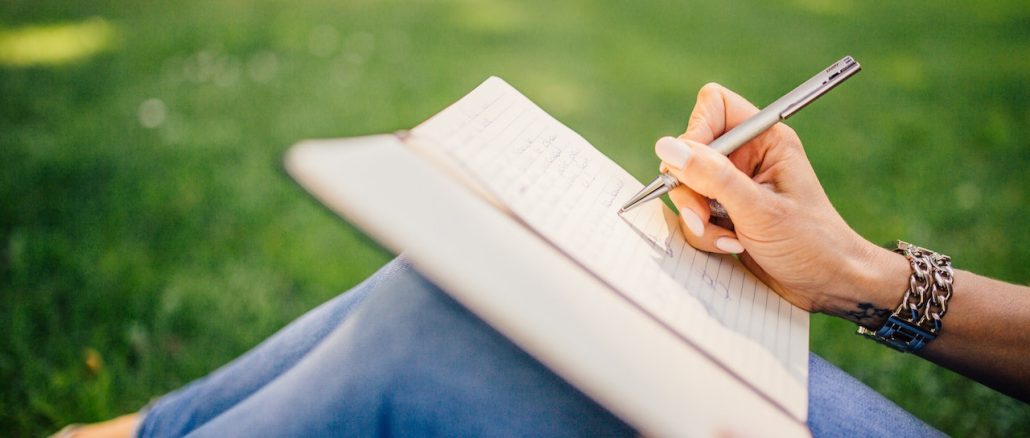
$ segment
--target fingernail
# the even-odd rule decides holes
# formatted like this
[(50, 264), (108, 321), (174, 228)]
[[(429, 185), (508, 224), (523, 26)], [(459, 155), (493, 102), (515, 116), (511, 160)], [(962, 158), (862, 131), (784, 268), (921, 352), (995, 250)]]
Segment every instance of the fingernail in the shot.
[(687, 208), (680, 209), (681, 218), (689, 230), (695, 235), (699, 237), (703, 235), (704, 231), (704, 226), (699, 216), (691, 210)]
[(719, 249), (728, 253), (734, 254), (738, 254), (744, 251), (744, 249), (738, 240), (733, 238), (727, 237), (721, 237), (715, 241), (715, 246)]
[(667, 136), (658, 140), (655, 147), (656, 153), (662, 160), (670, 165), (681, 169), (685, 167), (692, 154), (692, 150), (684, 143), (676, 138)]

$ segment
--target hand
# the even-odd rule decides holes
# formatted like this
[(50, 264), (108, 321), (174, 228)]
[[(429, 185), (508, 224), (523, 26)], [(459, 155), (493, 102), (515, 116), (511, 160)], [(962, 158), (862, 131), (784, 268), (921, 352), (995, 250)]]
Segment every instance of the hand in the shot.
[[(874, 317), (877, 309), (893, 309), (904, 290), (908, 267), (903, 257), (881, 249), (862, 238), (850, 228), (833, 207), (822, 188), (795, 132), (780, 122), (726, 157), (706, 146), (720, 135), (758, 112), (757, 108), (739, 95), (717, 84), (707, 84), (700, 91), (685, 133), (678, 138), (666, 137), (656, 142), (656, 152), (663, 161), (662, 166), (684, 183), (668, 193), (680, 213), (684, 235), (692, 246), (709, 252), (738, 253), (741, 260), (751, 271), (791, 303), (806, 310), (833, 313), (870, 326), (879, 325), (884, 319)], [(711, 223), (706, 197), (718, 200), (727, 210), (733, 224)], [(881, 278), (892, 277), (888, 284), (882, 284)], [(868, 319), (857, 313), (870, 313)]]
[[(682, 218), (681, 225), (690, 244), (705, 251), (739, 254), (741, 261), (763, 281), (790, 302), (806, 310), (832, 313), (872, 329), (880, 328), (889, 313), (899, 305), (912, 270), (904, 256), (875, 246), (856, 234), (835, 211), (819, 183), (796, 133), (781, 122), (726, 157), (705, 145), (759, 110), (740, 96), (718, 85), (710, 84), (701, 89), (686, 132), (678, 138), (664, 137), (655, 146), (665, 168), (684, 183), (669, 193)], [(1030, 353), (1030, 288), (993, 280), (955, 269), (954, 290), (941, 334), (917, 354), (1026, 402), (1030, 400), (1030, 367), (1026, 359)], [(709, 222), (710, 212), (705, 197), (720, 200), (733, 222), (724, 227)]]

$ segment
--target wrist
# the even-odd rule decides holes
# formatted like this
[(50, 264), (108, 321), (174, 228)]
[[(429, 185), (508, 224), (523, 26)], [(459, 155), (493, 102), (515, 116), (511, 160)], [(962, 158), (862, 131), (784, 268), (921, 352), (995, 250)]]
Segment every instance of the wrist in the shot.
[(862, 239), (850, 256), (842, 265), (839, 291), (827, 300), (823, 312), (838, 316), (870, 329), (879, 328), (899, 305), (908, 286), (911, 269), (906, 257)]

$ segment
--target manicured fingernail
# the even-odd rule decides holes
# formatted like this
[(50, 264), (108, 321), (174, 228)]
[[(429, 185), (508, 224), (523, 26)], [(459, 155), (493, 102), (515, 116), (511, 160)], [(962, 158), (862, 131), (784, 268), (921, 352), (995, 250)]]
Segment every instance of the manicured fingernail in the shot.
[(738, 254), (744, 251), (744, 249), (738, 240), (733, 238), (727, 237), (721, 237), (715, 241), (715, 246), (719, 249), (728, 253), (734, 254)]
[(703, 235), (704, 231), (704, 226), (699, 216), (691, 210), (687, 208), (680, 209), (681, 218), (689, 230), (695, 235), (699, 237)]
[(684, 143), (676, 138), (667, 136), (662, 138), (657, 141), (655, 148), (657, 154), (662, 160), (670, 165), (681, 169), (685, 167), (692, 154), (692, 150)]

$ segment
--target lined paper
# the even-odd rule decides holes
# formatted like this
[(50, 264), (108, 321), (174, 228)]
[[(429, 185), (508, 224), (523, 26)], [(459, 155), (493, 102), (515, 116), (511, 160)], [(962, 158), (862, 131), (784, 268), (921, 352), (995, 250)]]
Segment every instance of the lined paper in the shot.
[(654, 200), (620, 216), (616, 211), (643, 185), (572, 130), (566, 127), (501, 79), (492, 77), (447, 109), (412, 130), (408, 141), (473, 182), (491, 199), (662, 324), (709, 356), (800, 420), (807, 416), (808, 313), (789, 304), (750, 274), (734, 257), (696, 251), (685, 242), (675, 214), (662, 203)]

